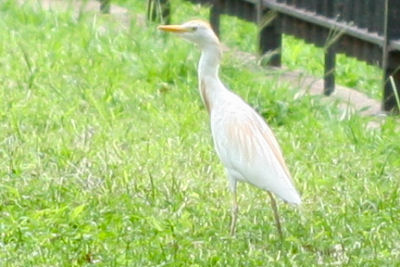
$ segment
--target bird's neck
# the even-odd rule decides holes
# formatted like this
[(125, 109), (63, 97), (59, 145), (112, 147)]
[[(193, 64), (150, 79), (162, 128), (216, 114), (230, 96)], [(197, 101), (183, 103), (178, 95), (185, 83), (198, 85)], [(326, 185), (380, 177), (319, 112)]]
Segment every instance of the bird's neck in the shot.
[(221, 51), (219, 45), (211, 45), (202, 49), (202, 51), (198, 67), (199, 88), (202, 99), (208, 111), (210, 114), (212, 109), (217, 98), (221, 91), (225, 89), (220, 80), (218, 74), (221, 55)]
[(198, 68), (199, 78), (207, 76), (210, 77), (218, 78), (219, 62), (220, 64), (221, 54), (220, 46), (214, 45), (203, 47), (200, 59)]

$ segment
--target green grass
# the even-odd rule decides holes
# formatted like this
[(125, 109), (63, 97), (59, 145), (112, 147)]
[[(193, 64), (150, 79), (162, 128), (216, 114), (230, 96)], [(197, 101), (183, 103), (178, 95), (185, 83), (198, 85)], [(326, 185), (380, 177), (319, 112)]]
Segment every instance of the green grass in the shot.
[[(304, 202), (302, 209), (298, 210), (279, 202), (285, 237), (283, 242), (279, 241), (266, 193), (244, 184), (239, 185), (240, 211), (237, 236), (229, 236), (230, 207), (231, 199), (223, 169), (213, 150), (207, 115), (197, 92), (196, 67), (199, 53), (191, 44), (158, 32), (154, 25), (147, 27), (133, 23), (128, 30), (120, 29), (112, 17), (83, 13), (78, 19), (70, 12), (47, 12), (30, 5), (18, 6), (12, 1), (2, 1), (0, 5), (0, 250), (1, 266), (312, 266), (318, 265), (377, 266), (395, 266), (400, 260), (400, 206), (399, 195), (400, 147), (398, 127), (394, 118), (388, 118), (379, 129), (365, 130), (372, 118), (343, 116), (334, 103), (321, 102), (320, 97), (298, 96), (293, 88), (278, 84), (277, 77), (265, 76), (265, 70), (247, 67), (235, 57), (225, 56), (221, 76), (228, 85), (261, 112), (276, 133)], [(142, 10), (142, 1), (130, 1), (131, 10)], [(198, 12), (186, 5), (187, 15)]]

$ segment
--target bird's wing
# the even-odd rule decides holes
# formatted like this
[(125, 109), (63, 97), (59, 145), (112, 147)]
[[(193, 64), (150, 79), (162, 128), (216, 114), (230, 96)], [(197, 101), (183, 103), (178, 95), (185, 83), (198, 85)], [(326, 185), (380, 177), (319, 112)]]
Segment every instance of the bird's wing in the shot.
[(287, 202), (295, 204), (300, 204), (300, 197), (293, 183), (288, 169), (283, 158), (279, 145), (271, 130), (261, 117), (253, 109), (240, 99), (241, 101), (236, 101), (231, 110), (225, 110), (223, 117), (213, 119), (213, 137), (217, 152), (221, 160), (227, 168), (228, 172), (236, 173), (237, 179), (246, 181), (260, 188), (273, 192)]

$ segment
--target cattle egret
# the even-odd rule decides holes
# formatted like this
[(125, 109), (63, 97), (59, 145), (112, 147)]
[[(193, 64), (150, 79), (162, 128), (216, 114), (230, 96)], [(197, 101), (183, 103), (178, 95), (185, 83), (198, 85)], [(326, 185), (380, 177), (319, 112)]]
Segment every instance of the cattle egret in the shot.
[(270, 197), (275, 219), (276, 226), (281, 237), (282, 233), (276, 202), (271, 192), (290, 204), (300, 205), (301, 201), (299, 194), (296, 189), (284, 160), (278, 143), (272, 131), (259, 114), (237, 95), (226, 88), (220, 80), (218, 73), (222, 53), (219, 40), (207, 22), (197, 20), (193, 20), (180, 25), (161, 25), (157, 28), (163, 31), (174, 33), (181, 37), (198, 45), (201, 51), (201, 56), (198, 65), (198, 73), (199, 89), (202, 99), (210, 117), (211, 130), (214, 144), (217, 153), (225, 168), (233, 196), (233, 204), (230, 231), (231, 235), (235, 233), (238, 210), (236, 191), (237, 181), (246, 182), (267, 191)]

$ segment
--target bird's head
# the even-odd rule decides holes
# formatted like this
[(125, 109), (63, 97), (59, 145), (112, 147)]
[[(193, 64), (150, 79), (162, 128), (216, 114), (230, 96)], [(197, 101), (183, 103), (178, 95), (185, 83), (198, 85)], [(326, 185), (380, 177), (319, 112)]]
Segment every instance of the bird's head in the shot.
[(157, 28), (163, 31), (174, 33), (181, 37), (198, 45), (202, 49), (208, 46), (219, 46), (219, 40), (218, 38), (212, 29), (209, 23), (201, 20), (194, 20), (186, 22), (180, 25), (161, 25)]

